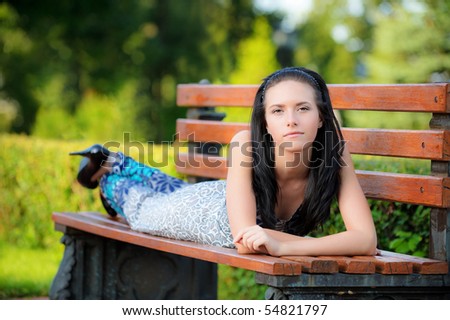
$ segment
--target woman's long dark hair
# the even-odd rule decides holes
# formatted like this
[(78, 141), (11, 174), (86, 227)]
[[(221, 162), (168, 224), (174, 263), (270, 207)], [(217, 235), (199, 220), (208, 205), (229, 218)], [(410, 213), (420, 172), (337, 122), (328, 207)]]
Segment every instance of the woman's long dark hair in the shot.
[(286, 225), (286, 231), (298, 235), (305, 235), (320, 225), (329, 217), (331, 204), (339, 192), (340, 180), (340, 170), (343, 163), (342, 154), (344, 142), (337, 119), (334, 114), (327, 86), (325, 82), (318, 73), (302, 67), (288, 67), (280, 70), (266, 77), (258, 90), (255, 97), (251, 121), (251, 133), (253, 166), (252, 183), (256, 199), (257, 214), (261, 217), (263, 227), (274, 229), (276, 224), (275, 209), (279, 187), (275, 176), (274, 147), (271, 135), (267, 132), (265, 114), (265, 93), (271, 87), (283, 81), (290, 80), (298, 81), (309, 85), (314, 89), (316, 101), (322, 123), (322, 127), (318, 129), (317, 136), (311, 147), (312, 151), (310, 161), (311, 165), (303, 202)]

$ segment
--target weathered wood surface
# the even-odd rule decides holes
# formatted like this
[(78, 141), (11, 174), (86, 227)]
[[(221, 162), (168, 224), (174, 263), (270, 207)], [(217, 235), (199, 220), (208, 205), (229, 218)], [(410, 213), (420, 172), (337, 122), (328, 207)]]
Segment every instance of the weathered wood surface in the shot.
[[(431, 84), (403, 84), (381, 85), (366, 85), (362, 84), (346, 85), (328, 85), (333, 106), (337, 110), (341, 109), (362, 110), (393, 111), (430, 112), (445, 113), (450, 111), (450, 105), (447, 94), (448, 90), (448, 84), (444, 83), (435, 83)], [(177, 104), (180, 106), (197, 107), (210, 106), (239, 106), (248, 107), (253, 105), (254, 98), (258, 87), (257, 85), (212, 85), (190, 84), (181, 84), (177, 86)]]
[(280, 258), (257, 254), (253, 255), (241, 255), (234, 249), (205, 245), (187, 241), (182, 241), (159, 237), (131, 230), (122, 218), (112, 218), (104, 214), (93, 212), (72, 213), (68, 212), (57, 212), (52, 214), (52, 219), (59, 228), (72, 228), (108, 238), (149, 248), (211, 262), (233, 266), (272, 275), (299, 275), (303, 273), (327, 274), (339, 272), (357, 274), (379, 273), (384, 274), (409, 274), (413, 273), (428, 274), (446, 274), (448, 266), (446, 262), (424, 258), (412, 257), (405, 255), (381, 251), (381, 255), (375, 256), (348, 257), (344, 256), (329, 256), (325, 257), (317, 256), (284, 256)]

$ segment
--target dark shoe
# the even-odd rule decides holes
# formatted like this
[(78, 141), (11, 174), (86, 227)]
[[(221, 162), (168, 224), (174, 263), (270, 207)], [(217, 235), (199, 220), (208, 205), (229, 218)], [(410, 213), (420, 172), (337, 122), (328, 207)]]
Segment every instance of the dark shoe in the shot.
[(107, 212), (111, 217), (115, 217), (117, 216), (117, 212), (111, 207), (101, 192), (100, 191), (100, 195), (101, 201), (104, 207)]
[(91, 181), (91, 177), (99, 170), (102, 164), (106, 164), (107, 159), (110, 154), (109, 150), (108, 150), (101, 145), (96, 144), (83, 151), (69, 153), (72, 155), (80, 155), (84, 157), (81, 161), (77, 177), (77, 181), (83, 186), (90, 189), (95, 189), (98, 185), (98, 181)]

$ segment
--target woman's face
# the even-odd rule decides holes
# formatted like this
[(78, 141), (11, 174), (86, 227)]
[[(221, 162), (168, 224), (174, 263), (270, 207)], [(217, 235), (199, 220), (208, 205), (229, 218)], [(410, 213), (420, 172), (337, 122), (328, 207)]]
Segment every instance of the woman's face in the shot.
[(289, 152), (301, 152), (310, 146), (316, 137), (318, 129), (322, 126), (318, 108), (316, 104), (315, 93), (314, 89), (308, 84), (293, 80), (286, 80), (275, 85), (266, 90), (265, 97), (265, 115), (267, 126), (267, 130), (272, 137), (278, 152), (288, 151)]

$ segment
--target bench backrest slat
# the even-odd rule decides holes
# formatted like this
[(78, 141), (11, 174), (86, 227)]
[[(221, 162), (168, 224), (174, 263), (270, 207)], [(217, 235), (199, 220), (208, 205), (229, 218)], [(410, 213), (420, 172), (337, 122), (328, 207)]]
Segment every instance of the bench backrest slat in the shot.
[[(449, 178), (416, 175), (356, 170), (361, 186), (367, 197), (377, 199), (391, 201), (397, 201), (439, 207), (448, 207), (450, 200), (450, 189), (442, 187), (445, 185), (450, 187), (450, 182)], [(227, 162), (226, 158), (219, 156), (190, 155), (186, 153), (178, 153), (176, 160), (177, 171), (186, 175), (206, 177), (216, 179), (222, 179), (226, 178), (227, 168)]]
[[(434, 84), (407, 84), (385, 85), (366, 85), (362, 84), (348, 85), (328, 85), (334, 109), (393, 111), (428, 112), (443, 113), (450, 112), (450, 103), (447, 92), (449, 86), (444, 83), (436, 83)], [(253, 105), (254, 98), (258, 87), (257, 85), (222, 85), (180, 84), (177, 90), (177, 104), (180, 106), (197, 107), (214, 106), (238, 106), (249, 107)]]
[[(352, 154), (360, 154), (399, 157), (439, 160), (450, 160), (450, 133), (444, 130), (399, 130), (377, 129), (342, 128), (342, 132)], [(200, 142), (217, 142), (223, 144), (228, 144), (233, 136), (238, 132), (242, 130), (249, 129), (249, 125), (244, 123), (227, 123), (214, 121), (183, 119), (177, 119), (177, 138), (179, 141)]]

